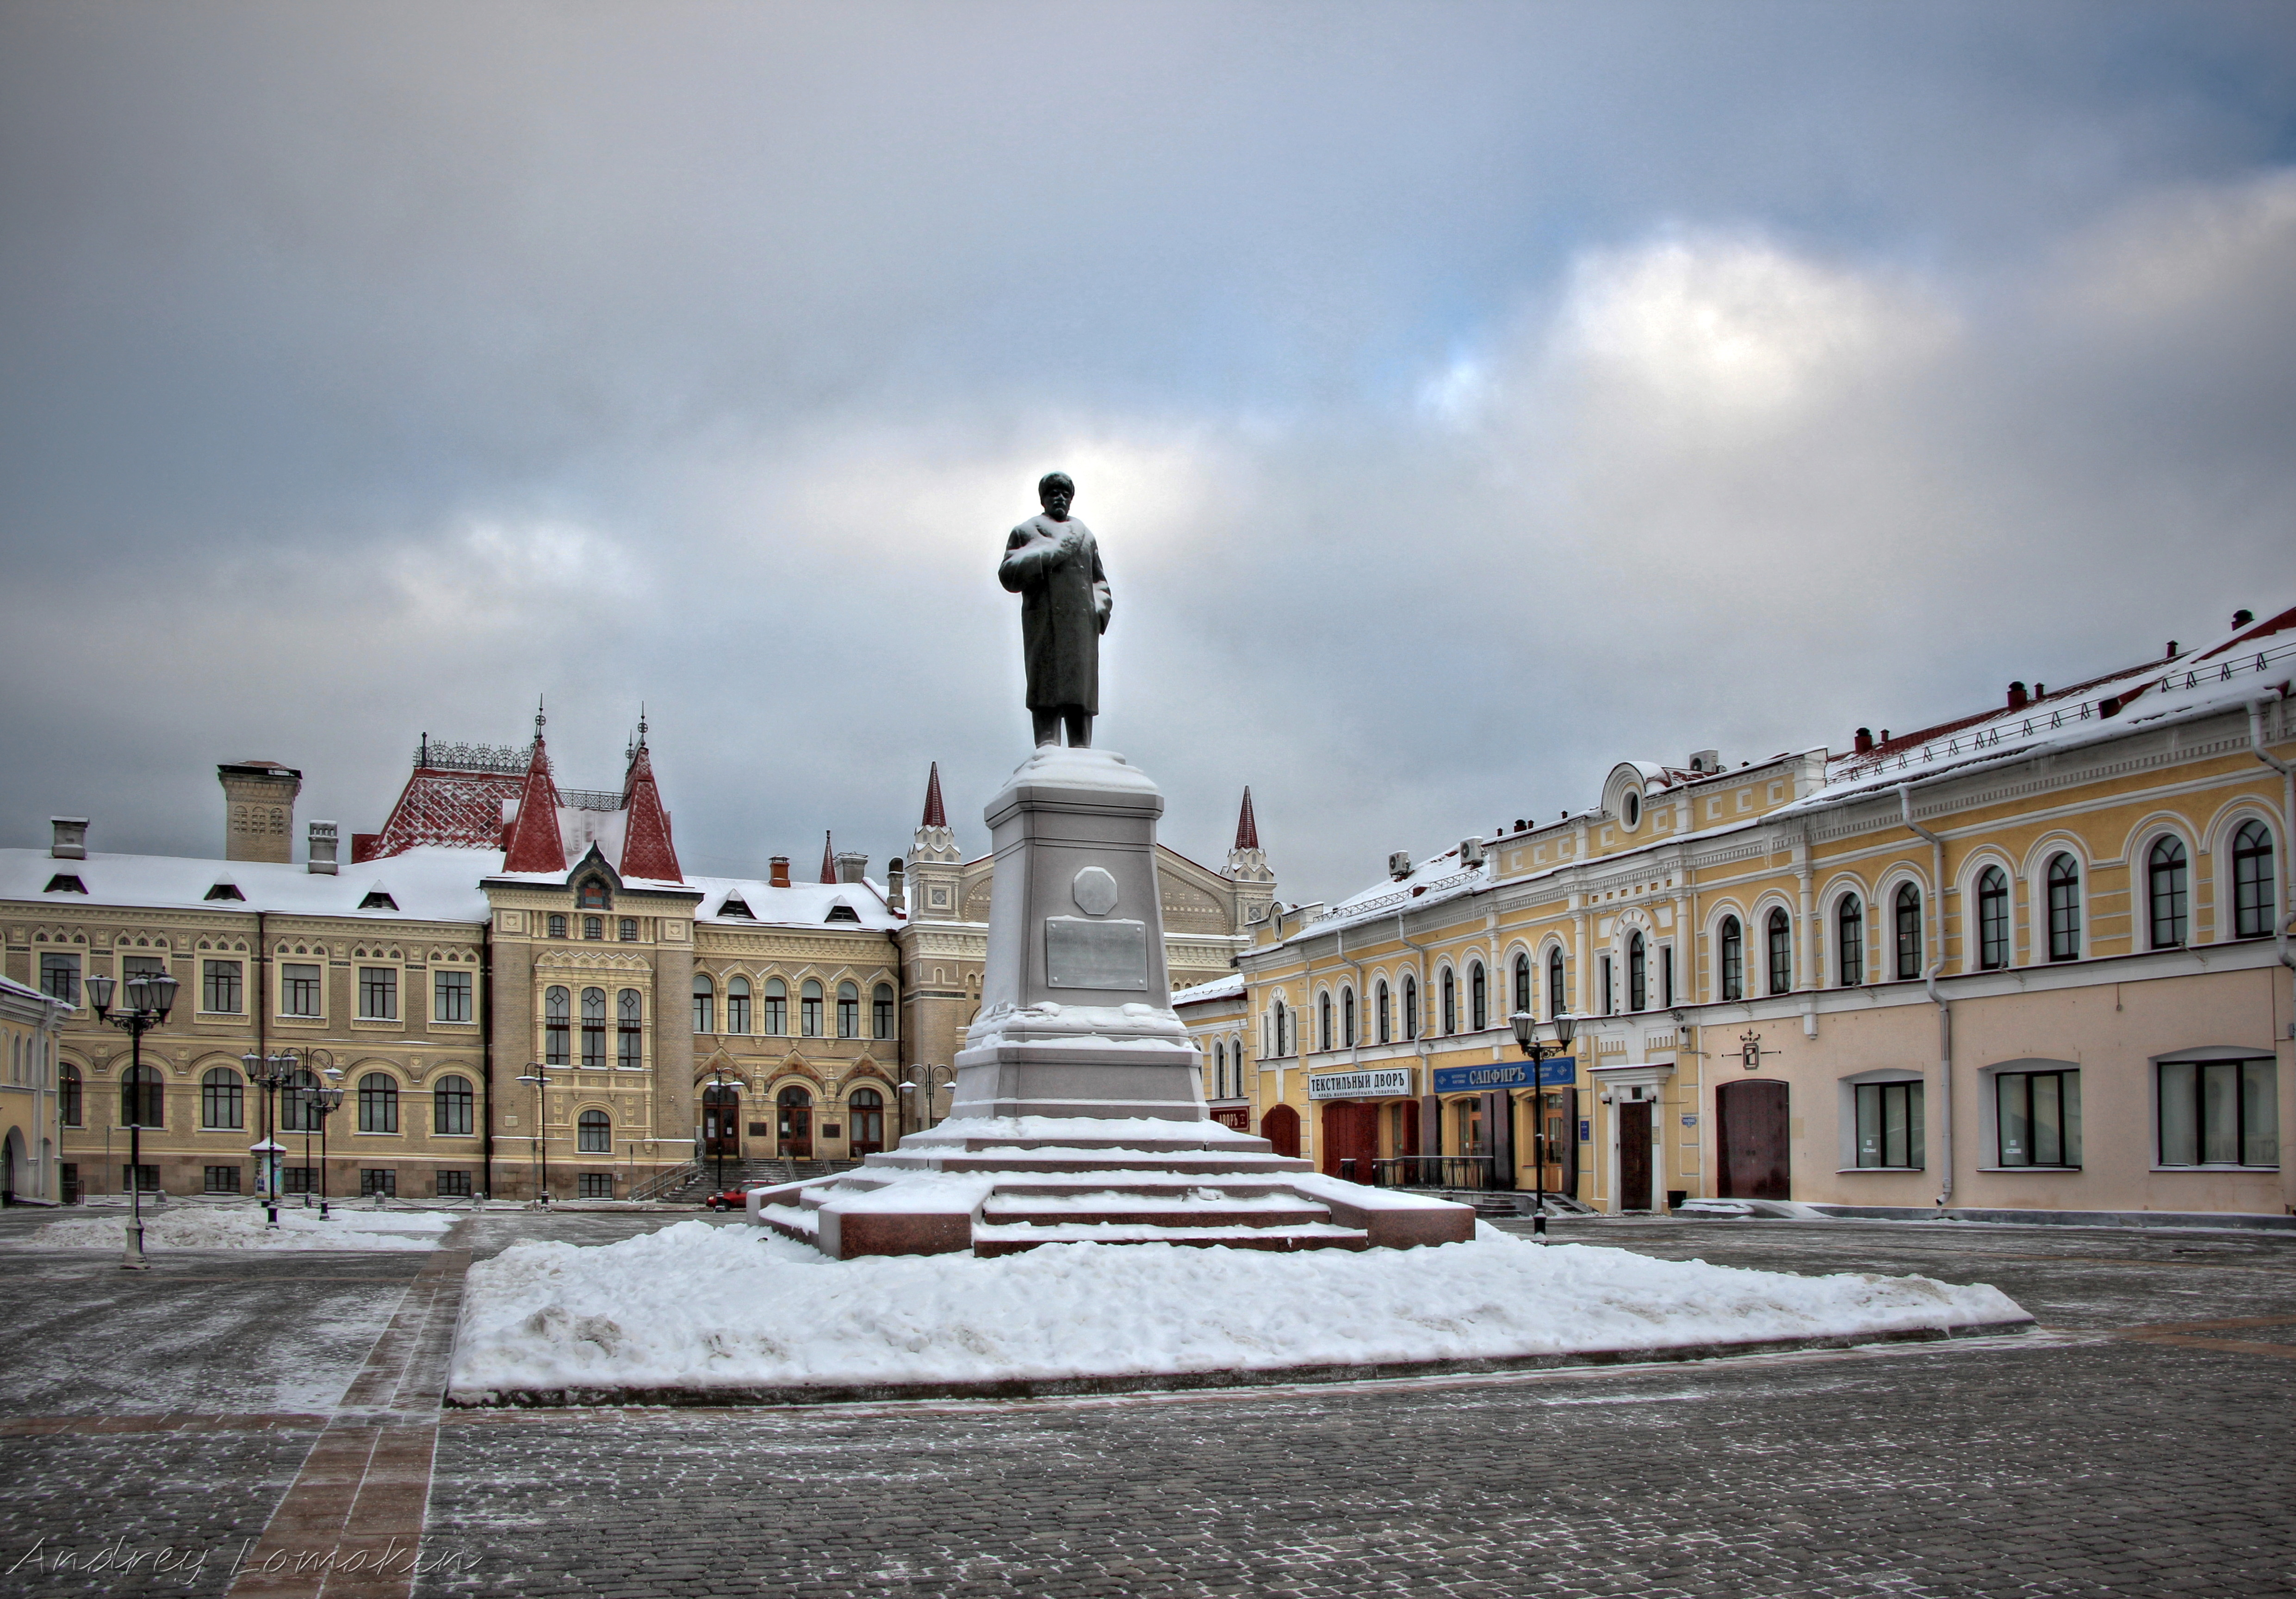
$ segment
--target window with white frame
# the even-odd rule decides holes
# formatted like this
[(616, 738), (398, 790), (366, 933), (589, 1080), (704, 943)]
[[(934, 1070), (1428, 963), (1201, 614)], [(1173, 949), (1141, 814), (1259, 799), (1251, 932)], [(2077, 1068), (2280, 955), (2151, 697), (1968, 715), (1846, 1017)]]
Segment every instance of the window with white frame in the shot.
[(2244, 1059), (2168, 1060), (2157, 1062), (2158, 1164), (2166, 1167), (2228, 1166), (2276, 1168), (2278, 1165), (2276, 1062), (2268, 1056)]

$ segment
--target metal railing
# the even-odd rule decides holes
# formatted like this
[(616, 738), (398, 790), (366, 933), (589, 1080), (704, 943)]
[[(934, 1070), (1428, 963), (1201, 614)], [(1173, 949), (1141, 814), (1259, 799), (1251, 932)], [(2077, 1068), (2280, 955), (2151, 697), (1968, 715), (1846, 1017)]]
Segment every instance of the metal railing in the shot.
[(669, 1168), (632, 1187), (627, 1197), (634, 1201), (650, 1200), (708, 1175), (703, 1163), (699, 1158), (685, 1165)]
[[(1423, 1155), (1374, 1159), (1369, 1162), (1372, 1185), (1386, 1187), (1483, 1190), (1494, 1188), (1494, 1157), (1488, 1155)], [(1348, 1177), (1347, 1168), (1357, 1162), (1344, 1158), (1340, 1163), (1342, 1177)]]

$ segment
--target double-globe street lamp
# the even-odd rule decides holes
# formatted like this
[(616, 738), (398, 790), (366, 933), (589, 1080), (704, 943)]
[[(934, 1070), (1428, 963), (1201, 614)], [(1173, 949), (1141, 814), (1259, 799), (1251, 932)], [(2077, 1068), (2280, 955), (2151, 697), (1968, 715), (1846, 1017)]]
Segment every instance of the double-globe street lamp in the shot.
[(953, 1089), (957, 1073), (953, 1066), (920, 1065), (913, 1069), (917, 1075), (903, 1080), (899, 1086), (903, 1095), (914, 1095), (922, 1090), (922, 1098), (910, 1101), (916, 1108), (919, 1130), (929, 1130), (932, 1123), (932, 1114), (935, 1096), (943, 1085)]
[(131, 1039), (131, 1065), (123, 1103), (131, 1136), (130, 1184), (132, 1210), (124, 1248), (122, 1268), (148, 1269), (140, 1207), (144, 1181), (140, 1152), (140, 1134), (158, 1090), (144, 1082), (139, 1050), (143, 1035), (165, 1022), (177, 995), (179, 980), (164, 972), (130, 975), (120, 984), (128, 1004), (122, 1010), (113, 1012), (115, 980), (108, 975), (92, 974), (86, 980), (89, 998), (98, 1019), (129, 1033)]
[(1546, 1229), (1544, 1175), (1546, 1160), (1546, 1126), (1543, 1063), (1548, 1057), (1570, 1054), (1578, 1021), (1565, 1010), (1558, 1009), (1553, 1020), (1556, 1041), (1551, 1048), (1537, 1039), (1538, 1021), (1528, 1010), (1516, 1011), (1509, 1021), (1517, 1043), (1532, 1064), (1534, 1126), (1533, 1143), (1536, 1190), (1534, 1235), (1544, 1243)]
[(275, 1228), (278, 1224), (278, 1193), (281, 1175), (280, 1156), (284, 1151), (275, 1137), (277, 1128), (277, 1097), (280, 1091), (292, 1084), (300, 1066), (292, 1049), (270, 1055), (252, 1050), (240, 1057), (250, 1083), (262, 1090), (264, 1107), (264, 1137), (257, 1148), (262, 1161), (261, 1188), (265, 1195), (267, 1227)]
[[(330, 1215), (327, 1172), (326, 1132), (328, 1118), (341, 1106), (345, 1091), (332, 1082), (317, 1086), (300, 1089), (307, 1110), (319, 1121), (320, 1148), (318, 1176), (320, 1219), (326, 1220)], [(331, 1067), (325, 1072), (329, 1078), (339, 1078), (343, 1074)]]
[(539, 1203), (546, 1208), (550, 1200), (547, 1159), (545, 1092), (549, 1084), (546, 1065), (539, 1062), (529, 1062), (527, 1072), (515, 1080), (533, 1085), (536, 1092), (536, 1127), (534, 1143), (539, 1163)]

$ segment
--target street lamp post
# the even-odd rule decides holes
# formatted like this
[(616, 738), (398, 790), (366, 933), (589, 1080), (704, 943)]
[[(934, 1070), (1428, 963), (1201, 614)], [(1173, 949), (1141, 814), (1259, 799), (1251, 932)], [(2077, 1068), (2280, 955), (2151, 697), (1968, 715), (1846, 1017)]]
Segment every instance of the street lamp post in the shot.
[(550, 1200), (544, 1095), (549, 1082), (545, 1065), (541, 1062), (529, 1062), (528, 1072), (516, 1080), (534, 1085), (536, 1093), (536, 1128), (534, 1142), (539, 1162), (539, 1202), (546, 1208)]
[(292, 1082), (299, 1063), (291, 1049), (270, 1056), (251, 1050), (241, 1057), (250, 1080), (262, 1089), (264, 1096), (264, 1136), (260, 1150), (263, 1167), (267, 1228), (276, 1228), (278, 1222), (279, 1155), (282, 1149), (275, 1137), (278, 1090)]
[(133, 1113), (128, 1121), (131, 1136), (131, 1217), (125, 1242), (122, 1267), (128, 1269), (147, 1269), (141, 1210), (140, 1132), (144, 1125), (147, 1091), (140, 1072), (140, 1046), (143, 1034), (164, 1023), (178, 992), (179, 981), (165, 972), (152, 974), (137, 973), (124, 980), (127, 1007), (114, 1013), (111, 1006), (116, 980), (107, 975), (91, 975), (86, 980), (91, 1003), (98, 1019), (128, 1032), (131, 1038), (131, 1093), (123, 1096)]
[[(326, 1133), (328, 1119), (341, 1106), (345, 1091), (336, 1084), (328, 1083), (304, 1091), (308, 1110), (319, 1120), (320, 1152), (318, 1173), (320, 1219), (326, 1220), (330, 1216), (327, 1165)], [(331, 1066), (326, 1070), (326, 1077), (338, 1078), (343, 1074)]]
[(1533, 1066), (1534, 1155), (1536, 1193), (1534, 1236), (1544, 1243), (1546, 1231), (1544, 1177), (1546, 1139), (1542, 1064), (1546, 1058), (1570, 1054), (1578, 1021), (1565, 1010), (1558, 1010), (1554, 1018), (1555, 1045), (1549, 1048), (1536, 1038), (1538, 1021), (1528, 1010), (1515, 1012), (1509, 1020), (1514, 1038)]
[(942, 1074), (946, 1074), (946, 1085), (953, 1087), (956, 1075), (954, 1066), (920, 1065), (914, 1069), (920, 1076), (904, 1079), (898, 1086), (905, 1095), (914, 1094), (921, 1089), (924, 1092), (922, 1101), (911, 1101), (918, 1106), (920, 1130), (928, 1130), (932, 1124), (933, 1098), (942, 1086)]
[(705, 1124), (715, 1167), (715, 1179), (712, 1194), (724, 1193), (723, 1165), (726, 1130), (724, 1119), (726, 1111), (724, 1091), (726, 1080), (721, 1064), (712, 1068), (713, 1094)]

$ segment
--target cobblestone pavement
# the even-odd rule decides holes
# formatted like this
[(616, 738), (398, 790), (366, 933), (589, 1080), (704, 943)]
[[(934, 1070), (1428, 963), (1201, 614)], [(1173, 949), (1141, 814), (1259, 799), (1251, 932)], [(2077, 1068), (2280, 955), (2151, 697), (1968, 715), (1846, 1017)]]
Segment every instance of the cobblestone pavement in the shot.
[[(2296, 1240), (2230, 1234), (1890, 1224), (1658, 1221), (1570, 1224), (1558, 1238), (1771, 1269), (1915, 1271), (2001, 1284), (2052, 1330), (2014, 1338), (1703, 1364), (1073, 1401), (779, 1410), (449, 1413), (437, 1430), (420, 1595), (2243, 1595), (2296, 1594)], [(324, 1418), (254, 1412), (278, 1392), (266, 1349), (284, 1313), (333, 1325), (338, 1395), (423, 1258), (203, 1256), (165, 1261), (148, 1286), (118, 1287), (94, 1258), (38, 1256), (37, 1308), (0, 1334), (0, 1592), (222, 1593), (232, 1552), (261, 1533)], [(14, 1381), (30, 1325), (100, 1363), (138, 1359), (196, 1290), (230, 1349), (189, 1363), (175, 1413), (167, 1378)], [(466, 1242), (481, 1257), (523, 1235), (598, 1242), (683, 1217), (494, 1212), (470, 1224)], [(209, 1550), (204, 1569), (58, 1573), (24, 1557), (45, 1535), (47, 1547)], [(234, 1400), (224, 1371), (251, 1373)], [(13, 1283), (28, 1256), (0, 1259)]]

